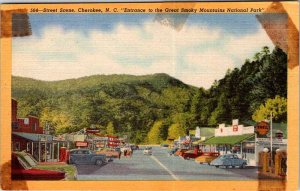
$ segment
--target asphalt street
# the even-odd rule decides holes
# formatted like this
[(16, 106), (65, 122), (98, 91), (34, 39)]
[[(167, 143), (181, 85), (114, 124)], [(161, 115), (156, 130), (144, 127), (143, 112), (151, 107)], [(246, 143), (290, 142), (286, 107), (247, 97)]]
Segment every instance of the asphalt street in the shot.
[(215, 168), (214, 166), (210, 166), (206, 164), (199, 164), (192, 160), (185, 160), (180, 157), (168, 156), (167, 149), (162, 149), (159, 147), (153, 147), (153, 155), (144, 155), (142, 150), (135, 151), (130, 159), (123, 156), (119, 159), (115, 159), (111, 162), (101, 167), (93, 165), (78, 165), (77, 168), (78, 174), (77, 179), (80, 180), (257, 180), (258, 176), (256, 167), (247, 167), (246, 169), (230, 168)]

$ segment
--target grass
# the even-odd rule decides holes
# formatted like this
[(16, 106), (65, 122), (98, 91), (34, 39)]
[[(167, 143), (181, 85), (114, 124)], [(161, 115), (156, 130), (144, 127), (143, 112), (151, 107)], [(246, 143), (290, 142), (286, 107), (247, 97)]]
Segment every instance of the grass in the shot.
[(75, 166), (71, 165), (70, 165), (64, 164), (66, 165), (39, 165), (34, 168), (36, 168), (44, 170), (48, 170), (63, 171), (66, 173), (66, 180), (76, 180), (77, 170)]

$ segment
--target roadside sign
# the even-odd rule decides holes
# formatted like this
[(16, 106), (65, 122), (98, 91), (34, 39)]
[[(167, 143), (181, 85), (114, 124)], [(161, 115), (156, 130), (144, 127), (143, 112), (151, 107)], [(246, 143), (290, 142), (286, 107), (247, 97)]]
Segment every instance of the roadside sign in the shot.
[(258, 123), (257, 123), (255, 127), (255, 131), (259, 134), (257, 135), (263, 135), (261, 136), (267, 135), (270, 130), (270, 126), (268, 122), (262, 121)]
[(76, 141), (75, 144), (76, 147), (87, 147), (88, 146), (88, 142)]

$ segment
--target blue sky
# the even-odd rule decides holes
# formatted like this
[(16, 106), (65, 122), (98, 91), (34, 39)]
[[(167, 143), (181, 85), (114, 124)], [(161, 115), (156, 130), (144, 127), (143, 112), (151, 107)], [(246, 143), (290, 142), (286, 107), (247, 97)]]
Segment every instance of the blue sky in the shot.
[[(96, 29), (109, 32), (111, 30), (120, 23), (125, 23), (130, 26), (141, 26), (145, 22), (154, 20), (156, 14), (105, 14), (101, 15), (97, 14), (30, 14), (30, 20), (33, 32), (39, 34), (46, 27), (50, 25), (58, 25), (62, 27), (67, 30), (78, 30), (83, 32), (87, 32), (92, 29)], [(190, 14), (187, 19), (185, 24), (192, 25), (197, 25), (199, 26), (204, 25), (209, 26), (212, 28), (221, 28), (228, 33), (237, 35), (248, 34), (256, 32), (260, 27), (260, 25), (256, 19), (254, 14), (196, 14)]]
[(222, 78), (228, 69), (241, 66), (247, 58), (252, 58), (255, 52), (260, 51), (262, 46), (273, 46), (269, 38), (253, 14), (189, 14), (183, 27), (177, 30), (169, 26), (164, 25), (156, 20), (156, 15), (152, 14), (32, 14), (29, 16), (32, 29), (33, 36), (13, 39), (13, 75), (28, 77), (44, 80), (59, 80), (99, 74), (124, 74), (143, 75), (163, 72), (177, 78), (190, 85), (208, 88), (216, 80)]

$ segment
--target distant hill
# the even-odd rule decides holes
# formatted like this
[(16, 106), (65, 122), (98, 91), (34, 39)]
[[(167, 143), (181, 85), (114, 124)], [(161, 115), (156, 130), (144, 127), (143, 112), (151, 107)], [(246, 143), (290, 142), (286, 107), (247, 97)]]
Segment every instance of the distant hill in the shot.
[(55, 127), (57, 133), (70, 132), (89, 127), (93, 124), (102, 128), (106, 127), (109, 122), (113, 123), (116, 132), (140, 131), (143, 135), (147, 133), (149, 129), (155, 120), (171, 118), (175, 114), (189, 112), (191, 99), (197, 90), (197, 88), (188, 85), (166, 74), (161, 73), (157, 74), (140, 76), (128, 75), (97, 75), (73, 79), (57, 81), (44, 81), (21, 77), (12, 76), (12, 96), (18, 100), (19, 104), (18, 116), (23, 117), (27, 115), (35, 115), (41, 118), (42, 122), (50, 124)]

